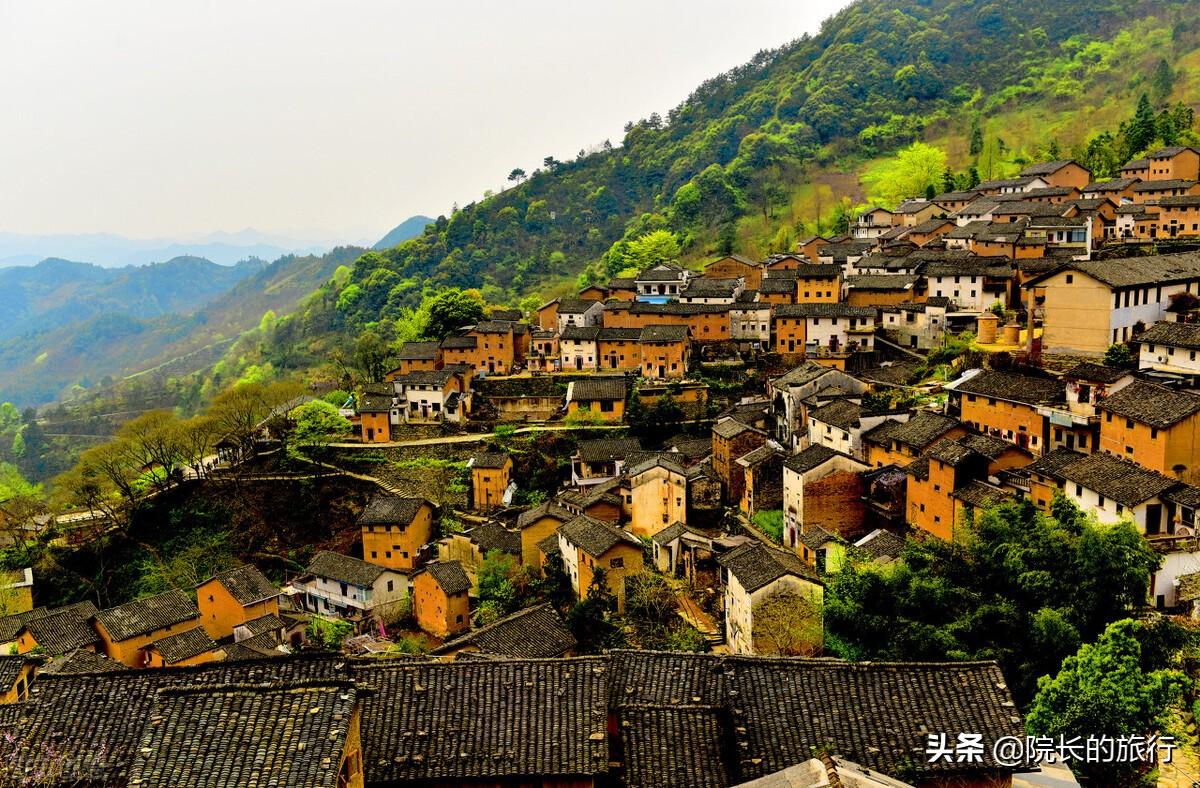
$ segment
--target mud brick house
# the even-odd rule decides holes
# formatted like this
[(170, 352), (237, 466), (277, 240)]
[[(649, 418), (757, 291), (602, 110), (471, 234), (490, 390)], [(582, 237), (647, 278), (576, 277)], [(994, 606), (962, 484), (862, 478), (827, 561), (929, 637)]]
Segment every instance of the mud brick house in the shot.
[(425, 565), (412, 576), (412, 599), (413, 611), (419, 627), (437, 637), (444, 637), (470, 628), (469, 592), (473, 584), (459, 561), (437, 561)]
[(800, 554), (801, 543), (800, 536), (807, 524), (817, 526), (848, 539), (863, 532), (865, 513), (863, 472), (868, 470), (868, 466), (852, 457), (816, 443), (783, 462), (783, 500), (784, 524), (783, 545)]
[(578, 487), (596, 485), (613, 479), (621, 475), (628, 457), (633, 453), (641, 450), (640, 441), (636, 438), (602, 438), (580, 441), (571, 457), (571, 484)]
[(726, 280), (741, 279), (748, 290), (756, 290), (762, 278), (763, 267), (760, 263), (739, 255), (727, 255), (707, 264), (700, 276), (705, 279)]
[(1048, 418), (1042, 411), (1048, 406), (1065, 405), (1065, 384), (1057, 380), (994, 370), (985, 370), (969, 377), (962, 378), (946, 387), (950, 390), (950, 413), (957, 413), (963, 422), (981, 433), (1003, 438), (1039, 456), (1049, 449), (1048, 434)]
[(735, 461), (743, 481), (739, 507), (744, 514), (751, 517), (760, 510), (769, 510), (780, 509), (782, 502), (782, 489), (781, 480), (784, 455), (777, 444), (769, 443), (744, 454)]
[(874, 468), (893, 464), (903, 467), (919, 458), (933, 444), (942, 438), (958, 438), (967, 434), (967, 430), (957, 419), (922, 409), (904, 421), (889, 419), (862, 434), (862, 443), (865, 450), (865, 461)]
[(145, 648), (162, 638), (201, 626), (200, 611), (185, 592), (173, 590), (100, 611), (94, 617), (95, 628), (101, 639), (104, 652), (109, 657), (130, 667), (142, 667), (146, 662)]
[(19, 703), (27, 700), (28, 689), (33, 679), (37, 663), (22, 656), (11, 655), (9, 656), (0, 656), (0, 705)]
[(639, 338), (641, 358), (641, 371), (643, 377), (654, 380), (673, 379), (682, 379), (686, 377), (691, 363), (691, 352), (688, 326), (678, 325), (651, 325), (643, 328)]
[(688, 500), (689, 472), (682, 457), (663, 452), (629, 465), (627, 471), (630, 482), (632, 517), (631, 530), (639, 536), (651, 536), (674, 522), (688, 523)]
[[(776, 306), (784, 304), (795, 304), (799, 283), (795, 276), (789, 275), (787, 276), (773, 276), (765, 279), (761, 282), (757, 291), (758, 302)], [(791, 274), (791, 270), (783, 273)], [(836, 266), (828, 266), (832, 268), (839, 268)]]
[(1173, 146), (1157, 150), (1151, 153), (1146, 157), (1147, 169), (1145, 180), (1200, 180), (1200, 152), (1194, 148), (1182, 146)]
[(521, 539), (521, 559), (523, 564), (534, 567), (540, 567), (540, 558), (539, 543), (548, 538), (554, 536), (559, 527), (574, 518), (574, 514), (551, 500), (526, 511), (519, 515), (516, 523)]
[(578, 598), (587, 598), (597, 567), (604, 570), (608, 587), (616, 600), (618, 612), (623, 612), (625, 601), (625, 578), (642, 570), (643, 544), (628, 531), (604, 521), (581, 515), (564, 524), (557, 533), (564, 569)]
[(401, 345), (397, 353), (397, 366), (386, 374), (384, 380), (390, 382), (394, 377), (416, 371), (435, 371), (442, 366), (442, 351), (439, 343), (435, 341), (423, 341), (421, 342), (408, 342)]
[(210, 638), (220, 639), (232, 636), (236, 627), (263, 616), (279, 614), (279, 589), (251, 564), (238, 567), (220, 572), (197, 586), (197, 606), (200, 613), (202, 625)]
[(716, 562), (722, 567), (725, 637), (733, 654), (753, 654), (763, 648), (771, 648), (770, 635), (762, 626), (755, 628), (756, 606), (771, 596), (783, 592), (795, 593), (809, 600), (812, 605), (811, 635), (807, 645), (817, 654), (823, 643), (823, 627), (819, 612), (823, 595), (823, 584), (802, 560), (792, 553), (755, 541), (743, 545), (719, 556)]
[(511, 456), (502, 452), (491, 452), (474, 455), (468, 463), (471, 470), (472, 485), (471, 496), (473, 510), (485, 512), (505, 507), (505, 495), (512, 481), (513, 462)]
[(50, 656), (58, 656), (77, 650), (97, 651), (102, 647), (102, 643), (85, 612), (72, 609), (63, 609), (48, 615), (35, 617), (28, 619), (16, 634), (16, 654), (27, 654), (36, 650)]
[(361, 532), (364, 559), (369, 562), (385, 568), (403, 572), (411, 570), (415, 567), (417, 554), (421, 547), (432, 539), (435, 510), (433, 504), (422, 498), (406, 497), (387, 495), (376, 495), (368, 503), (356, 521)]
[(1034, 164), (1027, 167), (1019, 173), (1019, 177), (1039, 177), (1046, 181), (1050, 187), (1070, 187), (1081, 190), (1091, 182), (1091, 172), (1085, 167), (1072, 160), (1059, 160)]
[(738, 458), (765, 444), (770, 437), (765, 431), (749, 425), (734, 417), (726, 417), (718, 420), (712, 430), (712, 468), (725, 486), (727, 501), (736, 502), (741, 499), (743, 488), (743, 480), (741, 470), (735, 463)]
[[(969, 437), (957, 440), (941, 439), (928, 449), (925, 456), (906, 467), (907, 481), (906, 493), (908, 512), (907, 521), (913, 527), (922, 529), (942, 539), (951, 540), (954, 536), (960, 513), (965, 511), (964, 504), (971, 506), (981, 505), (983, 490), (977, 486), (968, 493), (956, 498), (964, 488), (987, 479), (992, 460), (984, 454), (970, 447)], [(998, 500), (1002, 493), (1001, 488), (989, 487), (990, 493)]]
[(910, 417), (909, 412), (871, 412), (859, 403), (851, 399), (836, 398), (823, 405), (809, 410), (808, 429), (810, 443), (822, 445), (853, 457), (865, 462), (867, 458), (862, 436), (886, 421), (907, 421)]
[(679, 301), (683, 303), (718, 304), (733, 304), (744, 288), (744, 282), (740, 279), (719, 279), (703, 277), (697, 277), (690, 280), (679, 296)]
[(568, 416), (582, 417), (587, 416), (611, 422), (619, 422), (624, 419), (625, 403), (627, 396), (627, 383), (623, 376), (598, 377), (573, 380), (568, 385), (566, 399)]
[(517, 612), (445, 643), (431, 652), (438, 656), (454, 656), (464, 654), (476, 654), (495, 657), (546, 658), (570, 656), (577, 645), (576, 640), (559, 615), (549, 603), (543, 603)]
[(361, 441), (365, 443), (385, 443), (391, 441), (391, 413), (393, 409), (393, 399), (390, 389), (373, 391), (365, 387), (363, 393), (358, 397), (357, 408)]
[(1177, 390), (1137, 379), (1098, 402), (1096, 407), (1100, 417), (1100, 451), (1130, 459), (1151, 470), (1179, 478), (1196, 479), (1197, 451), (1200, 446), (1200, 394)]
[(851, 395), (860, 395), (868, 390), (867, 384), (841, 371), (808, 360), (780, 377), (770, 380), (768, 384), (768, 393), (771, 399), (771, 408), (776, 427), (776, 438), (780, 443), (794, 451), (802, 447), (808, 435), (808, 407), (806, 402), (817, 393), (826, 390), (836, 389)]

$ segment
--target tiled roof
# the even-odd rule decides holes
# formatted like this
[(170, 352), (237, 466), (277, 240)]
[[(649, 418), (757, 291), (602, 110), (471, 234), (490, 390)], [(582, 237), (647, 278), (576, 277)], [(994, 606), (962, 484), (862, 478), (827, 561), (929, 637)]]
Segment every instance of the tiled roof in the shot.
[(755, 541), (740, 546), (718, 557), (717, 562), (732, 574), (747, 593), (751, 593), (785, 576), (793, 576), (820, 583), (809, 567), (795, 554), (781, 549), (770, 547), (763, 543)]
[(237, 626), (246, 628), (250, 632), (252, 636), (268, 632), (277, 632), (286, 627), (285, 622), (279, 617), (273, 614), (267, 614), (244, 622)]
[(26, 656), (12, 655), (4, 655), (0, 657), (0, 688), (7, 691), (14, 687), (27, 661)]
[[(1200, 349), (1200, 324), (1190, 324), (1163, 321), (1155, 324), (1133, 339), (1144, 344), (1158, 344), (1189, 349)], [(1129, 373), (1121, 371), (1123, 375)]]
[[(946, 433), (960, 424), (957, 419), (928, 411), (922, 410), (914, 413), (906, 422), (898, 423), (887, 431), (886, 438), (911, 447), (919, 451), (932, 443)], [(866, 433), (863, 439), (867, 439)]]
[(248, 564), (218, 573), (210, 580), (215, 580), (221, 584), (240, 605), (245, 606), (278, 596), (280, 592), (278, 588), (272, 583), (253, 565)]
[(536, 544), (539, 550), (547, 559), (561, 555), (561, 546), (559, 542), (557, 530), (542, 539)]
[(1151, 160), (1160, 159), (1171, 158), (1186, 151), (1197, 152), (1197, 149), (1189, 146), (1169, 146), (1153, 151), (1146, 157)]
[(1189, 392), (1173, 390), (1157, 384), (1136, 380), (1118, 391), (1103, 398), (1096, 406), (1099, 410), (1146, 424), (1154, 428), (1166, 429), (1200, 411), (1200, 396)]
[(686, 271), (680, 266), (675, 264), (659, 264), (640, 272), (635, 278), (636, 281), (669, 281), (680, 280), (686, 277)]
[(659, 788), (724, 788), (731, 783), (723, 742), (728, 726), (724, 725), (725, 713), (721, 707), (688, 705), (684, 706), (629, 706), (621, 710), (620, 738), (627, 762), (626, 783), (631, 786), (655, 786)]
[(330, 551), (320, 551), (313, 558), (306, 569), (307, 573), (320, 577), (348, 583), (360, 587), (369, 588), (386, 571), (384, 567), (378, 566), (353, 557)]
[(581, 549), (593, 558), (599, 557), (621, 542), (641, 549), (641, 542), (630, 533), (607, 522), (596, 519), (586, 515), (579, 515), (559, 528), (559, 534), (571, 544)]
[(622, 289), (625, 290), (630, 290), (634, 289), (636, 285), (636, 280), (633, 278), (625, 277), (611, 278), (607, 285), (609, 289), (614, 290)]
[(424, 573), (428, 573), (447, 596), (469, 591), (471, 582), (462, 565), (459, 561), (436, 561), (424, 565), (414, 576)]
[(391, 410), (393, 403), (393, 397), (390, 395), (372, 394), (364, 392), (358, 399), (357, 406), (358, 413), (386, 413)]
[(782, 454), (779, 448), (771, 443), (767, 443), (748, 452), (740, 457), (736, 458), (737, 463), (745, 467), (752, 467), (761, 463), (766, 462)]
[(1092, 193), (1119, 192), (1129, 188), (1140, 181), (1136, 178), (1115, 178), (1105, 181), (1091, 182), (1080, 191), (1085, 194)]
[(1157, 180), (1143, 181), (1133, 186), (1133, 192), (1137, 193), (1141, 193), (1181, 189), (1187, 189), (1195, 186), (1197, 182), (1193, 180), (1179, 179), (1165, 179), (1163, 180)]
[[(886, 775), (908, 770), (927, 778), (961, 770), (962, 764), (931, 761), (924, 755), (928, 732), (950, 730), (982, 733), (986, 743), (1002, 735), (1024, 736), (1023, 725), (998, 666), (993, 662), (925, 663), (848, 663), (835, 660), (732, 657), (725, 661), (727, 686), (732, 702), (734, 732), (743, 778), (759, 777), (809, 759), (814, 750), (832, 743), (840, 755)], [(985, 744), (982, 763), (973, 768), (1000, 769)]]
[(122, 641), (138, 635), (145, 635), (172, 625), (198, 618), (200, 613), (187, 594), (179, 590), (171, 590), (96, 613), (96, 619), (115, 641)]
[(795, 386), (802, 386), (830, 373), (837, 371), (819, 364), (814, 361), (807, 360), (783, 375), (772, 380), (772, 384), (780, 387)]
[(840, 537), (815, 524), (803, 525), (803, 529), (799, 537), (801, 542), (810, 549), (816, 550), (829, 543), (840, 541)]
[(994, 370), (986, 370), (954, 387), (958, 392), (1029, 404), (1046, 404), (1063, 400), (1065, 396), (1064, 386), (1060, 381)]
[(1014, 498), (1014, 494), (993, 485), (977, 480), (973, 480), (952, 492), (952, 496), (976, 508), (983, 508)]
[(550, 776), (583, 777), (607, 772), (610, 757), (606, 729), (608, 716), (606, 700), (610, 668), (605, 659), (581, 658), (568, 660), (458, 661), (441, 664), (377, 662), (358, 667), (357, 673), (375, 692), (364, 699), (362, 727), (366, 784), (404, 784), (415, 782), (449, 785), (467, 781), (493, 781)]
[(893, 385), (906, 385), (914, 378), (920, 369), (920, 365), (910, 362), (896, 362), (886, 366), (875, 367), (856, 374), (859, 379), (869, 382)]
[(638, 455), (631, 455), (626, 465), (625, 474), (632, 479), (656, 467), (661, 467), (672, 473), (683, 475), (687, 475), (686, 461), (684, 457), (674, 452), (658, 451), (656, 452), (643, 452)]
[(625, 399), (627, 389), (625, 378), (620, 376), (586, 378), (573, 381), (569, 384), (570, 390), (569, 398), (575, 401), (614, 400), (621, 400)]
[(441, 347), (445, 349), (470, 349), (476, 347), (478, 341), (476, 336), (448, 336), (442, 340)]
[(920, 277), (913, 275), (885, 274), (870, 274), (845, 277), (845, 283), (846, 289), (896, 291), (911, 290)]
[(422, 505), (429, 503), (424, 498), (406, 497), (387, 495), (376, 495), (368, 503), (357, 520), (357, 525), (406, 525), (412, 522), (417, 515)]
[(49, 615), (51, 611), (45, 607), (38, 607), (29, 611), (0, 617), (0, 641), (5, 643), (14, 641), (26, 622), (32, 619)]
[(497, 470), (502, 469), (511, 462), (510, 456), (506, 453), (502, 452), (491, 452), (487, 453), (478, 453), (472, 456), (470, 463), (472, 468), (489, 469)]
[(464, 535), (477, 545), (484, 555), (493, 550), (515, 555), (521, 555), (521, 540), (519, 531), (510, 531), (498, 522), (490, 520), (473, 526), (465, 531)]
[(653, 343), (664, 342), (681, 342), (688, 339), (689, 327), (681, 325), (650, 325), (642, 328), (640, 341)]
[(564, 298), (559, 301), (558, 310), (558, 314), (580, 314), (588, 312), (599, 303), (595, 301), (573, 298)]
[(167, 664), (171, 665), (216, 649), (217, 645), (207, 634), (203, 627), (198, 626), (190, 630), (175, 634), (153, 641), (152, 645), (159, 653)]
[(829, 317), (844, 318), (848, 317), (861, 318), (873, 318), (877, 311), (871, 307), (851, 306), (844, 303), (818, 302), (820, 303), (782, 304), (776, 307), (775, 313), (776, 317), (807, 318), (816, 318)]
[(434, 653), (447, 653), (469, 646), (493, 655), (526, 658), (540, 658), (557, 657), (576, 647), (576, 640), (559, 615), (548, 602), (521, 610), (484, 627), (472, 631), (435, 649)]
[(798, 280), (813, 279), (825, 279), (837, 277), (842, 274), (842, 266), (834, 264), (814, 264), (810, 263), (799, 266), (794, 269), (789, 269), (786, 271), (794, 276), (791, 277)]
[(1046, 162), (1036, 163), (1028, 166), (1018, 174), (1022, 177), (1030, 177), (1048, 175), (1054, 174), (1065, 167), (1077, 163), (1072, 160), (1056, 160)]
[(732, 297), (739, 286), (738, 279), (721, 279), (701, 277), (697, 277), (690, 280), (679, 296), (682, 297)]
[(78, 649), (67, 654), (51, 660), (39, 670), (39, 674), (57, 674), (70, 675), (84, 673), (97, 673), (112, 672), (128, 670), (127, 666), (104, 655), (85, 649)]
[(720, 420), (713, 428), (713, 433), (723, 438), (730, 439), (745, 432), (762, 432), (755, 428), (742, 422), (736, 418), (731, 417)]
[(565, 523), (574, 517), (572, 513), (551, 501), (547, 501), (520, 514), (517, 520), (517, 528), (522, 529), (544, 517), (552, 517)]
[(601, 326), (583, 326), (567, 325), (560, 333), (560, 340), (574, 342), (592, 342), (596, 341), (601, 331)]
[(798, 473), (802, 474), (819, 466), (835, 456), (845, 456), (823, 444), (810, 444), (803, 450), (785, 460), (785, 467)]
[(874, 559), (895, 559), (901, 554), (905, 545), (905, 538), (881, 528), (873, 531), (853, 544), (854, 546), (864, 551)]
[(1134, 507), (1178, 485), (1178, 481), (1143, 467), (1133, 462), (1105, 453), (1095, 453), (1081, 458), (1059, 469), (1058, 474), (1069, 482), (1075, 483), (1128, 507)]
[(398, 360), (436, 360), (439, 348), (439, 343), (435, 341), (423, 341), (421, 342), (407, 342), (401, 345), (397, 355)]
[(581, 460), (585, 462), (599, 462), (623, 460), (632, 452), (641, 450), (641, 442), (636, 438), (600, 438), (602, 439), (583, 440), (578, 443), (576, 452)]
[(44, 617), (36, 617), (27, 621), (24, 626), (39, 646), (49, 655), (61, 655), (76, 649), (98, 643), (101, 639), (88, 620), (69, 610), (61, 610)]
[(954, 467), (961, 465), (971, 459), (981, 457), (977, 453), (958, 441), (947, 439), (942, 439), (933, 444), (927, 451), (927, 457)]
[(1066, 448), (1060, 447), (1054, 449), (1037, 459), (1032, 463), (1026, 466), (1024, 470), (1036, 475), (1055, 478), (1059, 477), (1062, 469), (1084, 457), (1084, 454)]
[[(1200, 252), (1185, 252), (1176, 254), (1129, 258), (1080, 261), (1071, 261), (1065, 266), (1069, 270), (1077, 270), (1113, 288), (1154, 285), (1200, 278)], [(1040, 280), (1035, 279), (1025, 283), (1026, 288)]]
[(472, 333), (495, 334), (506, 334), (514, 331), (514, 325), (512, 321), (496, 320), (483, 320), (475, 324), (471, 329)]
[(334, 788), (339, 784), (338, 773), (358, 694), (350, 681), (310, 685), (272, 687), (237, 685), (161, 689), (157, 694), (146, 735), (131, 767), (130, 786), (176, 786), (180, 788), (229, 788), (262, 784)]
[(1130, 374), (1128, 370), (1121, 369), (1085, 361), (1080, 362), (1069, 369), (1062, 375), (1066, 379), (1070, 379), (1111, 384)]
[(849, 400), (835, 400), (827, 404), (809, 412), (809, 417), (821, 423), (830, 425), (845, 430), (849, 430), (859, 427), (861, 418), (863, 414), (863, 407), (859, 404)]
[(972, 433), (958, 439), (959, 443), (969, 449), (991, 460), (995, 460), (1006, 452), (1018, 450), (1014, 444), (997, 437), (989, 435), (976, 434)]
[(641, 336), (642, 330), (638, 328), (601, 327), (595, 338), (599, 341), (637, 341)]
[(630, 306), (630, 314), (647, 315), (689, 315), (712, 314), (724, 314), (729, 311), (730, 305), (722, 304), (684, 303), (671, 301), (665, 303), (633, 302)]

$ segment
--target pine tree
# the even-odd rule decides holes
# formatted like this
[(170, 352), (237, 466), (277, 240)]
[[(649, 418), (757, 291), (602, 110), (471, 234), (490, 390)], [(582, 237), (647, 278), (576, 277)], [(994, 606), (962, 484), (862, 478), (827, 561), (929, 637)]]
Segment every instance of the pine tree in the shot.
[(983, 148), (983, 134), (982, 129), (977, 120), (973, 124), (971, 134), (969, 151), (969, 155), (973, 157), (979, 155)]
[(1130, 158), (1146, 150), (1154, 141), (1157, 135), (1156, 124), (1156, 117), (1148, 95), (1143, 93), (1140, 98), (1133, 118), (1124, 127), (1126, 158)]
[(1151, 78), (1151, 89), (1155, 103), (1162, 104), (1169, 98), (1174, 84), (1175, 75), (1165, 58), (1160, 60), (1156, 66)]

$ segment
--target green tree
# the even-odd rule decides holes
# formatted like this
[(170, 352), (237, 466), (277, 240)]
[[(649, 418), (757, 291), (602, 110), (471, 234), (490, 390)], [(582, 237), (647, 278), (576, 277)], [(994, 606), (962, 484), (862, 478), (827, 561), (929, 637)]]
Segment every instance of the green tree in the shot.
[(289, 448), (293, 446), (313, 452), (320, 452), (333, 442), (348, 435), (352, 427), (349, 421), (339, 413), (338, 407), (326, 401), (317, 399), (299, 406), (291, 411), (290, 415), (295, 424)]
[(1125, 142), (1125, 157), (1130, 158), (1147, 150), (1157, 137), (1156, 118), (1149, 96), (1144, 93), (1140, 96), (1134, 117), (1123, 125), (1123, 134)]
[(1103, 356), (1103, 362), (1105, 366), (1121, 369), (1131, 369), (1135, 364), (1135, 359), (1128, 345), (1124, 344), (1112, 344), (1105, 352)]
[(428, 338), (441, 340), (463, 326), (473, 324), (484, 318), (484, 301), (476, 292), (449, 288), (440, 292), (427, 303), (428, 319), (425, 330)]
[(621, 629), (613, 619), (614, 612), (616, 608), (615, 599), (608, 587), (606, 570), (597, 566), (585, 598), (579, 601), (570, 611), (567, 617), (567, 623), (577, 641), (580, 653), (590, 654), (621, 646), (624, 640)]
[(885, 205), (895, 205), (905, 199), (924, 195), (928, 187), (932, 186), (936, 189), (946, 168), (946, 153), (940, 149), (921, 142), (916, 142), (899, 152), (894, 159), (865, 176), (872, 198)]
[[(1159, 732), (1165, 723), (1169, 706), (1180, 699), (1185, 680), (1182, 674), (1172, 670), (1146, 671), (1142, 664), (1142, 648), (1137, 636), (1139, 625), (1130, 619), (1110, 623), (1094, 644), (1084, 644), (1075, 655), (1066, 658), (1056, 676), (1042, 676), (1038, 682), (1038, 689), (1026, 719), (1027, 729), (1035, 735), (1072, 737), (1146, 735)], [(1070, 765), (1091, 784), (1133, 785), (1137, 774), (1148, 771), (1148, 764), (1141, 762), (1112, 763), (1075, 761)]]
[(979, 156), (983, 149), (984, 140), (982, 127), (977, 117), (972, 124), (969, 146), (969, 156), (974, 157)]
[(389, 369), (395, 357), (392, 347), (377, 331), (370, 329), (365, 331), (354, 341), (353, 360), (355, 368), (362, 374), (367, 381), (374, 382), (382, 381), (384, 376)]
[(635, 268), (640, 272), (661, 263), (678, 261), (680, 251), (679, 243), (675, 235), (668, 230), (655, 230), (629, 242), (624, 252), (624, 263), (626, 267)]
[(1175, 75), (1167, 59), (1163, 58), (1158, 61), (1152, 74), (1150, 82), (1154, 102), (1160, 104), (1166, 102), (1172, 91), (1175, 79)]

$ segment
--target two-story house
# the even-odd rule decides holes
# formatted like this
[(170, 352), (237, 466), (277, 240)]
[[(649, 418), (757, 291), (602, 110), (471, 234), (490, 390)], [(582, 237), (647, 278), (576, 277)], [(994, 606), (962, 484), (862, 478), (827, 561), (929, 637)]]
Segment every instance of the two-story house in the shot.
[(247, 564), (218, 573), (197, 585), (197, 603), (202, 625), (211, 638), (218, 639), (230, 637), (237, 626), (266, 615), (278, 615), (280, 590), (255, 567)]
[[(804, 629), (807, 636), (790, 638), (788, 653), (818, 654), (823, 646), (823, 625), (820, 613), (824, 590), (823, 583), (809, 567), (795, 554), (756, 541), (742, 545), (719, 556), (716, 561), (722, 568), (725, 637), (731, 652), (735, 654), (780, 653), (780, 639), (768, 623), (760, 605), (776, 594), (790, 593), (809, 604), (806, 610), (794, 606), (790, 613), (800, 618), (794, 623), (788, 622), (794, 637), (796, 628)], [(756, 625), (756, 612), (760, 618)]]
[(368, 503), (356, 521), (361, 532), (364, 558), (369, 563), (400, 572), (407, 572), (413, 570), (420, 547), (432, 540), (435, 509), (433, 504), (422, 498), (387, 495), (376, 495)]
[(580, 514), (557, 530), (557, 535), (564, 569), (577, 596), (582, 600), (588, 596), (597, 568), (602, 569), (610, 592), (615, 596), (618, 611), (624, 612), (625, 598), (625, 578), (642, 570), (643, 544), (632, 534), (618, 526)]
[(304, 610), (311, 613), (359, 621), (369, 618), (386, 605), (399, 602), (408, 595), (410, 588), (409, 575), (332, 551), (320, 551), (313, 558), (304, 572), (292, 581), (287, 590)]

